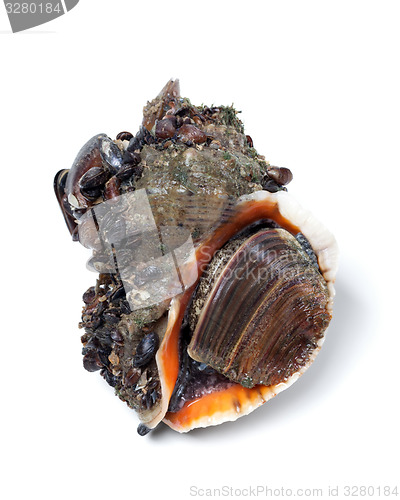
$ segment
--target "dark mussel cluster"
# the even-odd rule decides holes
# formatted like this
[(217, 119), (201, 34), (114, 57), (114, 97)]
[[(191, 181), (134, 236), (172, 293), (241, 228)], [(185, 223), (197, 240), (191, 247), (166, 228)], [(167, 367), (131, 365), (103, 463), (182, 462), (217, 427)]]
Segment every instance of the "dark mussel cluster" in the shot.
[[(237, 111), (230, 107), (207, 107), (197, 108), (185, 100), (176, 100), (168, 111), (161, 114), (159, 120), (155, 120), (150, 132), (143, 124), (135, 136), (125, 131), (118, 134), (115, 142), (105, 134), (98, 134), (91, 138), (81, 149), (76, 158), (71, 170), (62, 170), (56, 174), (54, 184), (56, 194), (64, 215), (65, 220), (74, 240), (79, 239), (76, 221), (89, 208), (99, 202), (112, 199), (123, 193), (135, 190), (136, 181), (141, 178), (144, 166), (141, 160), (141, 152), (144, 146), (149, 145), (162, 150), (173, 144), (191, 147), (203, 145), (212, 147), (219, 143), (210, 133), (203, 131), (211, 124), (234, 127), (237, 132), (242, 133), (243, 125), (237, 117)], [(271, 192), (286, 190), (286, 185), (293, 179), (290, 169), (267, 165), (259, 183), (264, 190)], [(246, 135), (246, 143), (250, 156), (257, 156), (251, 137)]]
[[(84, 347), (82, 351), (84, 368), (90, 372), (99, 371), (107, 383), (123, 394), (124, 398), (132, 408), (149, 409), (161, 398), (161, 391), (154, 357), (159, 345), (158, 335), (151, 331), (140, 335), (140, 337), (132, 339), (128, 331), (121, 327), (121, 320), (123, 315), (127, 315), (131, 312), (122, 283), (116, 276), (108, 274), (100, 274), (96, 286), (89, 288), (83, 295), (84, 306), (80, 325), (85, 331), (81, 338)], [(125, 345), (131, 345), (136, 344), (134, 349), (125, 350)]]
[(82, 335), (81, 340), (84, 346), (82, 352), (84, 357), (83, 362), (85, 369), (91, 372), (101, 370), (101, 374), (111, 386), (115, 387), (121, 380), (119, 376), (113, 373), (112, 365), (109, 359), (109, 357), (117, 344), (123, 345), (123, 338), (117, 329), (117, 325), (120, 320), (122, 314), (130, 312), (129, 304), (126, 300), (124, 290), (122, 283), (118, 283), (112, 275), (102, 274), (99, 278), (96, 285), (91, 287), (84, 293), (83, 298), (84, 304), (82, 316), (82, 321), (79, 326), (85, 329), (84, 335)]

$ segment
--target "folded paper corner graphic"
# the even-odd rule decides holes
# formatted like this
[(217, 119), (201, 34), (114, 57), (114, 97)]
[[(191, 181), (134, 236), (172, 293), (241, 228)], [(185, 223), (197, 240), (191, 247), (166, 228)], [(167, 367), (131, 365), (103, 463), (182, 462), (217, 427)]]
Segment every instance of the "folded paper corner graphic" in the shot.
[(198, 271), (195, 248), (189, 229), (178, 225), (159, 225), (154, 215), (154, 207), (144, 188), (102, 202), (95, 205), (78, 219), (79, 240), (84, 246), (92, 250), (93, 254), (86, 266), (91, 270), (105, 274), (119, 274), (123, 284), (131, 311), (153, 306), (178, 295), (192, 286), (197, 281)]
[(30, 0), (27, 2), (19, 2), (4, 0), (4, 3), (13, 33), (15, 33), (29, 29), (43, 24), (53, 20), (61, 16), (72, 9), (78, 4), (79, 0), (48, 0), (44, 1), (40, 0)]

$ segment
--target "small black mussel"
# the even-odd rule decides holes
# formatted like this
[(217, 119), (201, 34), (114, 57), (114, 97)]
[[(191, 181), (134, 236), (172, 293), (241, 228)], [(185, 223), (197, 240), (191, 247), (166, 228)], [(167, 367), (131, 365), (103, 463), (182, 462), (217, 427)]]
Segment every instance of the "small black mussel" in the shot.
[(144, 336), (138, 345), (136, 349), (136, 353), (133, 359), (133, 366), (137, 367), (141, 367), (145, 365), (151, 361), (155, 355), (159, 345), (159, 339), (158, 335), (154, 332), (150, 332)]

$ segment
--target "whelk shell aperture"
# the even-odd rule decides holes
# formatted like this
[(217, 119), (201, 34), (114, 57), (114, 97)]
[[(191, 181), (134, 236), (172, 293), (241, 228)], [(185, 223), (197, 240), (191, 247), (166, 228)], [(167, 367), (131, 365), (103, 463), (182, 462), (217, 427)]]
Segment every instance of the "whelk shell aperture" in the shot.
[[(230, 379), (246, 387), (253, 387), (258, 384), (269, 386), (283, 382), (299, 369), (309, 358), (328, 325), (330, 317), (327, 307), (329, 296), (326, 284), (318, 270), (293, 236), (283, 229), (271, 229), (258, 232), (244, 241), (225, 266), (208, 295), (189, 345), (188, 353), (194, 359), (207, 364)], [(206, 275), (203, 279), (210, 281), (211, 277)]]
[(221, 423), (247, 414), (293, 383), (311, 364), (322, 345), (332, 312), (338, 251), (334, 237), (314, 216), (300, 206), (287, 192), (286, 186), (292, 179), (291, 170), (270, 165), (255, 149), (233, 106), (195, 106), (180, 96), (178, 80), (171, 80), (154, 100), (145, 105), (142, 126), (136, 135), (123, 131), (113, 141), (106, 134), (97, 134), (81, 149), (71, 169), (60, 171), (54, 181), (55, 192), (70, 233), (93, 253), (87, 267), (99, 273), (96, 285), (85, 292), (82, 315), (84, 367), (90, 371), (99, 371), (121, 399), (137, 412), (140, 420), (139, 435), (145, 435), (162, 421), (179, 432)]

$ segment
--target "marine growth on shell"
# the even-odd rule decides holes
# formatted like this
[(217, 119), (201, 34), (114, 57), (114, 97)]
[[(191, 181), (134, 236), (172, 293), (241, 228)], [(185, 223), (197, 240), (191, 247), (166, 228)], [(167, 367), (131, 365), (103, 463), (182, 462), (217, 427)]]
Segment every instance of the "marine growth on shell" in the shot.
[(337, 264), (337, 247), (334, 237), (313, 215), (303, 208), (288, 194), (286, 186), (292, 179), (291, 170), (270, 165), (256, 150), (235, 109), (230, 106), (195, 106), (180, 94), (178, 81), (170, 80), (156, 98), (145, 105), (143, 120), (138, 133), (122, 132), (113, 140), (104, 133), (94, 135), (80, 150), (70, 170), (62, 170), (55, 176), (54, 187), (65, 221), (73, 239), (92, 251), (86, 267), (98, 273), (97, 282), (83, 294), (82, 327), (83, 365), (90, 372), (98, 371), (115, 390), (116, 395), (139, 415), (138, 431), (142, 436), (162, 422), (180, 432), (233, 420), (249, 413), (292, 384), (310, 365), (321, 347), (331, 317)]

